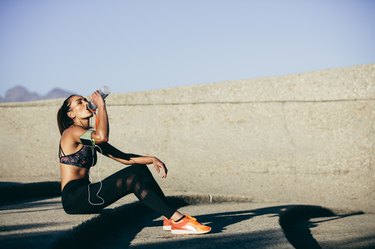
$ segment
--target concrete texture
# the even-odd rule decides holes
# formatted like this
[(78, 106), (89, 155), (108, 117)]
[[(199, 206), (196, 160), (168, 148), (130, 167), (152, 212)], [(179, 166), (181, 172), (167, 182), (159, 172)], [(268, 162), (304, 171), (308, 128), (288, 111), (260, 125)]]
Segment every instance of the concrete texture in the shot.
[[(165, 190), (183, 193), (217, 194), (246, 197), (258, 202), (280, 201), (289, 203), (294, 202), (375, 212), (375, 64), (359, 66), (278, 77), (217, 83), (136, 93), (110, 95), (107, 100), (111, 132), (109, 142), (126, 152), (156, 155), (168, 165), (170, 172), (167, 180), (159, 181)], [(0, 104), (0, 158), (0, 181), (23, 182), (58, 181), (60, 174), (57, 156), (59, 137), (56, 121), (56, 113), (63, 100)], [(120, 169), (123, 166), (104, 158), (99, 170), (96, 166), (92, 171), (92, 180), (96, 182), (98, 169), (102, 178)]]
[(162, 220), (158, 215), (137, 202), (129, 195), (104, 210), (101, 214), (83, 215), (66, 215), (62, 208), (59, 197), (9, 203), (0, 207), (0, 247), (10, 249), (17, 248), (40, 249), (51, 248), (55, 249), (62, 248), (106, 248), (110, 249), (123, 248), (179, 248), (183, 249), (200, 248), (265, 248), (280, 249), (297, 248), (301, 249), (312, 248), (344, 248), (370, 249), (375, 247), (375, 214), (366, 214), (359, 212), (332, 210), (323, 207), (297, 204), (289, 204), (277, 202), (267, 203), (257, 203), (241, 200), (234, 202), (223, 202), (222, 197), (218, 203), (215, 197), (210, 199), (203, 196), (179, 197), (171, 200), (184, 212), (195, 216), (203, 223), (212, 226), (212, 232), (205, 235), (173, 235), (169, 232), (162, 231)]

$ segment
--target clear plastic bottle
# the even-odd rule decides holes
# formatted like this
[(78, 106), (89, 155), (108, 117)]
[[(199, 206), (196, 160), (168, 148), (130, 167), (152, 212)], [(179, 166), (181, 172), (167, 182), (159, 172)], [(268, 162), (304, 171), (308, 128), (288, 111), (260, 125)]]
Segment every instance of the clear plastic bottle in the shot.
[[(103, 86), (98, 90), (103, 99), (105, 99), (110, 93), (110, 88), (107, 86), (105, 85)], [(98, 109), (97, 108), (97, 106), (90, 100), (88, 105), (89, 109), (94, 110)]]

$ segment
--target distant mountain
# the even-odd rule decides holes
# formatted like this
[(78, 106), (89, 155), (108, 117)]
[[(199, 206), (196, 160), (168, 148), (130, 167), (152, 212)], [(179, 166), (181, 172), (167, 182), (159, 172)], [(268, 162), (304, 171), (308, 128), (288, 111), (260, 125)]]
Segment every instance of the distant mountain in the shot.
[(42, 97), (44, 99), (49, 99), (62, 98), (66, 98), (74, 93), (70, 92), (69, 92), (59, 88), (55, 88)]
[(22, 86), (17, 86), (10, 89), (6, 92), (4, 97), (0, 96), (0, 102), (19, 102), (30, 101), (48, 99), (60, 98), (64, 98), (69, 96), (73, 93), (57, 88), (53, 89), (45, 95), (38, 95), (40, 94), (34, 92), (30, 92), (29, 90)]
[(5, 94), (5, 96), (3, 100), (5, 102), (9, 102), (26, 101), (30, 101), (39, 99), (39, 95), (36, 93), (28, 91), (25, 87), (20, 86), (16, 86), (8, 90)]

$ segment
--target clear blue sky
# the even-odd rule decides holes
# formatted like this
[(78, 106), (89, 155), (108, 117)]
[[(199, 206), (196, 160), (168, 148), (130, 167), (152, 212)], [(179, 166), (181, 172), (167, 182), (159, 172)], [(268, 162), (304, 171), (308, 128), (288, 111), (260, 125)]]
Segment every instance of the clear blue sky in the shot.
[(4, 96), (6, 90), (16, 85), (26, 86), (29, 90), (44, 94), (56, 87), (83, 94), (87, 94), (104, 84), (109, 85), (113, 92), (121, 93), (185, 85), (281, 75), (362, 64), (375, 63), (375, 1), (369, 0), (272, 0), (253, 1), (237, 0), (133, 0), (66, 0), (62, 1), (44, 0), (0, 0), (0, 94)]

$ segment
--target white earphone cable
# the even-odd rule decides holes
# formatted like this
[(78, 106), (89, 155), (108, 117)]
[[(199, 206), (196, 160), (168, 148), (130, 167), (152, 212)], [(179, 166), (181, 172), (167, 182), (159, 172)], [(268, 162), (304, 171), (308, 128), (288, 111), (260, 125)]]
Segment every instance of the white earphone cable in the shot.
[[(101, 155), (97, 163), (98, 169), (97, 168), (98, 173), (98, 177), (100, 186), (96, 194), (96, 195), (100, 200), (101, 198), (101, 202), (97, 203), (94, 203), (90, 201), (90, 186), (92, 183), (90, 182), (88, 186), (88, 202), (92, 205), (101, 205), (105, 203), (105, 200), (101, 197), (99, 195), (100, 190), (101, 192), (102, 186), (102, 182), (100, 176), (100, 165), (102, 157)], [(93, 145), (93, 157), (92, 164), (90, 168), (94, 166), (95, 160), (94, 156), (95, 154), (95, 148), (97, 148), (99, 149), (101, 154), (102, 154), (102, 151), (100, 147), (94, 144)]]

